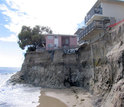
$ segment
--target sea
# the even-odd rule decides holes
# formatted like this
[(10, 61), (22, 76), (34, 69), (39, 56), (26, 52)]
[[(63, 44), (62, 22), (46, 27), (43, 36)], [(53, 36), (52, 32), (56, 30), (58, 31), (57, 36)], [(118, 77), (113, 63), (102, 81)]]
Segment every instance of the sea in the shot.
[(20, 68), (16, 68), (4, 67), (0, 67), (0, 107), (37, 107), (38, 104), (39, 106), (38, 100), (39, 102), (40, 91), (40, 87), (34, 87), (30, 85), (24, 84), (19, 84), (13, 85), (8, 82), (12, 75), (13, 75), (20, 70)]

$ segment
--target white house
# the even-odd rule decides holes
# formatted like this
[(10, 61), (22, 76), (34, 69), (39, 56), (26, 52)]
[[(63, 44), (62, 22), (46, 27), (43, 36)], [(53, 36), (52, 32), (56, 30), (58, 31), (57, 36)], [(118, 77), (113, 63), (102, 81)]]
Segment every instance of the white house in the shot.
[(87, 14), (85, 18), (85, 22), (87, 26), (88, 25), (94, 20), (100, 20), (105, 18), (109, 18), (107, 17), (112, 18), (112, 17), (115, 18), (118, 22), (118, 20), (122, 20), (124, 17), (124, 13), (123, 15), (124, 11), (124, 1), (118, 0), (98, 0), (95, 4)]
[(106, 25), (110, 25), (115, 23), (123, 19), (124, 19), (124, 1), (120, 0), (98, 0), (90, 10), (87, 14), (85, 18), (85, 23), (86, 25), (84, 29), (84, 27), (77, 30), (75, 34), (79, 35), (78, 36), (79, 44), (82, 44), (82, 42), (91, 41), (95, 38), (102, 35), (104, 32)]

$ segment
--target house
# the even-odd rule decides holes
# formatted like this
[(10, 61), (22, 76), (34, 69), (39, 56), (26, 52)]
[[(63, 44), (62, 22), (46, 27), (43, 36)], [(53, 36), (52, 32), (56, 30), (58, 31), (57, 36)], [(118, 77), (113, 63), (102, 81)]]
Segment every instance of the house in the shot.
[(96, 40), (101, 36), (103, 35), (105, 30), (107, 26), (115, 23), (123, 19), (124, 19), (124, 13), (123, 15), (124, 9), (124, 1), (120, 0), (98, 0), (90, 10), (87, 14), (85, 18), (85, 24), (86, 26), (77, 30), (75, 33), (78, 37), (78, 42), (81, 46), (82, 43), (88, 42), (88, 43), (92, 42)]
[(69, 35), (57, 34), (47, 34), (45, 35), (46, 41), (46, 50), (50, 50), (62, 48), (72, 48), (77, 46), (77, 36), (73, 35)]

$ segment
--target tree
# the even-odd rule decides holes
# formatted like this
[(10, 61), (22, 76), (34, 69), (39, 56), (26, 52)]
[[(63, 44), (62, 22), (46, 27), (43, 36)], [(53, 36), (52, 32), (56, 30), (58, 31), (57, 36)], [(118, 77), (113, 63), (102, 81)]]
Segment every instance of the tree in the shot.
[(37, 25), (38, 26), (36, 26), (32, 28), (26, 26), (22, 26), (21, 32), (18, 34), (18, 39), (19, 39), (18, 43), (20, 48), (24, 50), (26, 46), (29, 50), (30, 49), (36, 50), (37, 47), (44, 47), (44, 46), (46, 42), (44, 34), (51, 34), (52, 32), (52, 30), (48, 27), (46, 27), (42, 26), (42, 27)]

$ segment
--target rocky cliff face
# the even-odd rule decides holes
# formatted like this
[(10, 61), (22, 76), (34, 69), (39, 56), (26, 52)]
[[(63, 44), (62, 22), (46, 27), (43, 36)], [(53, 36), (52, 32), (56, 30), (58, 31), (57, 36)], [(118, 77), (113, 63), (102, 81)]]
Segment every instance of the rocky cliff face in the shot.
[(106, 29), (105, 34), (102, 38), (91, 44), (82, 46), (79, 50), (74, 53), (66, 54), (64, 50), (49, 51), (41, 52), (31, 52), (26, 54), (24, 62), (21, 71), (12, 77), (11, 81), (23, 83), (27, 83), (32, 84), (37, 86), (55, 88), (62, 88), (72, 86), (76, 86), (83, 87), (89, 90), (94, 96), (94, 106), (97, 107), (124, 107), (124, 24), (121, 24), (111, 29)]
[(124, 107), (124, 61), (124, 24), (120, 24), (120, 25), (108, 30), (103, 38), (100, 39), (102, 40), (96, 41), (96, 42), (92, 44), (93, 50), (93, 57), (94, 75), (94, 79), (92, 76), (91, 83), (91, 89), (95, 97), (95, 104), (94, 102), (95, 107)]
[[(73, 86), (78, 86), (83, 87), (84, 85), (87, 89), (89, 88), (89, 84), (88, 81), (91, 77), (91, 73), (85, 71), (89, 70), (88, 63), (87, 58), (88, 60), (89, 55), (85, 56), (85, 60), (83, 62), (79, 63), (79, 60), (78, 55), (75, 51), (75, 53), (65, 54), (67, 53), (63, 50), (55, 50), (57, 51), (53, 51), (35, 52), (31, 52), (26, 54), (25, 57), (24, 63), (23, 63), (21, 71), (12, 77), (11, 81), (32, 84), (36, 86), (46, 87), (55, 88), (63, 88)], [(80, 64), (83, 63), (85, 64)]]

